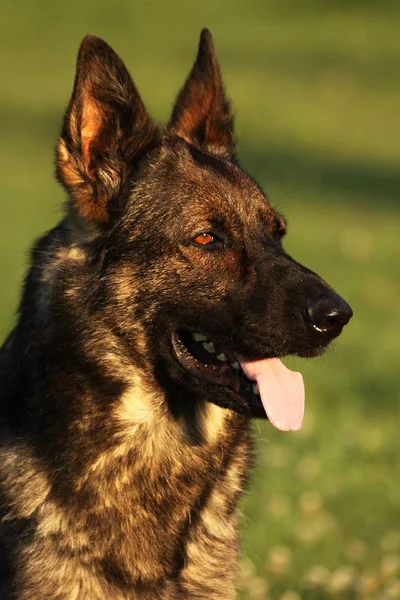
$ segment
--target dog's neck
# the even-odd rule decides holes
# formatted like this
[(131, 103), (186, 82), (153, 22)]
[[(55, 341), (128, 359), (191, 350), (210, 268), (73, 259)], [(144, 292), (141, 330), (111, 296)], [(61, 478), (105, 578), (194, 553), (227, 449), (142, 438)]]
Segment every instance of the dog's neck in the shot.
[[(186, 409), (177, 414), (170, 411), (167, 399), (150, 375), (130, 362), (112, 331), (103, 328), (86, 326), (84, 347), (72, 344), (73, 335), (83, 333), (64, 330), (61, 322), (56, 322), (59, 339), (55, 341), (50, 333), (40, 336), (34, 323), (20, 322), (8, 343), (10, 362), (6, 376), (10, 429), (17, 431), (20, 442), (15, 446), (11, 435), (9, 462), (23, 452), (32, 474), (31, 480), (23, 482), (11, 481), (15, 469), (10, 465), (10, 486), (25, 485), (28, 489), (19, 489), (15, 497), (29, 500), (15, 507), (15, 517), (36, 518), (40, 515), (38, 525), (45, 535), (59, 538), (65, 528), (75, 533), (62, 542), (71, 555), (88, 552), (94, 542), (99, 555), (107, 558), (107, 565), (118, 564), (118, 578), (128, 580), (170, 576), (175, 568), (183, 568), (184, 549), (204, 509), (214, 523), (236, 520), (234, 514), (248, 459), (248, 426), (245, 418), (208, 402), (188, 397)], [(40, 304), (39, 311), (53, 311), (53, 307)], [(37, 382), (34, 395), (28, 378)], [(224, 476), (231, 482), (224, 490)], [(147, 565), (152, 565), (152, 573), (146, 573)], [(21, 390), (29, 390), (28, 396), (21, 395)], [(57, 315), (52, 313), (53, 324)]]
[[(188, 561), (190, 542), (205, 526), (203, 520), (228, 543), (236, 549), (236, 509), (248, 463), (249, 445), (248, 423), (246, 418), (201, 399), (188, 397), (174, 404), (143, 362), (139, 365), (123, 345), (123, 341), (104, 321), (88, 319), (76, 312), (73, 281), (68, 281), (68, 261), (81, 261), (79, 252), (62, 246), (63, 229), (54, 232), (42, 242), (27, 281), (23, 302), (36, 310), (21, 309), (21, 316), (29, 314), (29, 319), (21, 318), (7, 345), (8, 360), (4, 370), (6, 413), (11, 435), (5, 458), (9, 463), (10, 480), (6, 484), (20, 503), (13, 508), (12, 518), (34, 519), (43, 535), (43, 543), (54, 539), (72, 557), (88, 555), (101, 568), (111, 571), (103, 574), (106, 579), (130, 582), (172, 577)], [(22, 459), (32, 476), (23, 480), (14, 477)], [(52, 252), (50, 271), (42, 256)], [(54, 255), (59, 256), (60, 264), (55, 266)]]
[[(40, 400), (43, 421), (35, 420), (40, 429), (22, 444), (10, 444), (9, 461), (10, 487), (21, 486), (13, 496), (24, 502), (14, 507), (13, 518), (36, 519), (44, 544), (53, 539), (62, 551), (71, 557), (72, 565), (77, 556), (85, 556), (97, 566), (108, 586), (114, 579), (118, 590), (124, 581), (128, 587), (140, 584), (157, 586), (157, 580), (173, 579), (178, 572), (198, 572), (198, 556), (190, 556), (192, 544), (196, 553), (203, 552), (200, 539), (206, 540), (202, 565), (208, 561), (207, 535), (217, 536), (219, 541), (212, 541), (234, 557), (237, 551), (237, 505), (249, 459), (249, 435), (246, 418), (205, 402), (178, 418), (172, 416), (161, 396), (150, 391), (138, 375), (130, 383), (102, 380), (97, 381), (95, 374), (100, 365), (89, 362), (77, 364), (72, 353), (69, 373), (80, 384), (62, 396), (57, 387), (58, 362), (48, 363), (46, 388), (52, 390), (51, 396)], [(13, 459), (18, 466), (22, 453), (32, 477), (21, 481), (14, 478)], [(47, 428), (46, 410), (52, 417), (52, 424)], [(84, 379), (83, 373), (93, 373)]]

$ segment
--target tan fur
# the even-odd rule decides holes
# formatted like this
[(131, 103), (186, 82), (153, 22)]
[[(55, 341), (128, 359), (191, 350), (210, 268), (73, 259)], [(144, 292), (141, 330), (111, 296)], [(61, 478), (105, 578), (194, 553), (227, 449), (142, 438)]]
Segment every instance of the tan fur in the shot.
[(86, 171), (91, 179), (95, 180), (96, 175), (93, 171), (92, 162), (92, 154), (91, 156), (92, 146), (97, 146), (100, 142), (99, 138), (103, 121), (103, 117), (101, 107), (94, 100), (89, 91), (82, 100), (83, 110), (81, 118), (81, 141), (82, 153)]
[[(86, 600), (151, 598), (176, 599), (175, 584), (170, 583), (171, 589), (156, 595), (119, 594), (91, 564), (104, 554), (104, 547), (91, 545), (85, 514), (75, 514), (55, 503), (50, 497), (50, 486), (36, 462), (26, 449), (16, 446), (13, 451), (4, 452), (0, 459), (7, 462), (9, 478), (5, 485), (9, 493), (8, 500), (15, 499), (10, 518), (27, 517), (35, 513), (38, 520), (36, 537), (19, 558), (23, 574), (20, 584), (23, 592), (18, 598), (34, 600), (54, 598)], [(136, 396), (133, 390), (122, 397), (116, 416), (124, 425), (112, 450), (100, 454), (78, 481), (75, 493), (79, 495), (88, 486), (95, 486), (98, 496), (96, 511), (123, 511), (126, 535), (118, 542), (119, 561), (144, 578), (153, 578), (162, 563), (150, 558), (156, 547), (150, 538), (141, 545), (140, 554), (132, 556), (129, 539), (146, 524), (151, 515), (142, 509), (131, 512), (130, 505), (138, 505), (132, 485), (132, 470), (125, 461), (133, 442), (140, 443), (141, 453), (140, 463), (135, 466), (135, 471), (147, 463), (153, 473), (170, 472), (170, 485), (183, 468), (197, 471), (202, 469), (204, 447), (185, 459), (180, 428), (171, 424), (146, 409), (151, 398), (140, 392)], [(180, 580), (188, 591), (188, 598), (197, 598), (194, 589), (206, 589), (204, 597), (212, 600), (233, 599), (236, 582), (236, 569), (226, 570), (223, 565), (237, 563), (238, 548), (237, 521), (237, 510), (228, 517), (224, 517), (233, 495), (241, 489), (243, 473), (247, 464), (247, 450), (243, 449), (230, 464), (225, 474), (216, 485), (206, 504), (199, 514), (195, 515), (197, 523), (191, 530), (187, 546), (187, 558)], [(201, 414), (202, 425), (214, 437), (205, 444), (215, 444), (214, 461), (223, 463), (224, 451), (222, 445), (224, 421), (214, 410)], [(59, 556), (60, 544), (70, 553), (80, 553), (80, 560)], [(185, 519), (185, 500), (181, 497), (178, 520)], [(24, 477), (18, 478), (18, 465), (23, 455)], [(52, 575), (51, 583), (41, 578), (51, 565)], [(115, 473), (113, 481), (102, 479), (109, 473)], [(41, 589), (40, 596), (32, 595), (33, 589)], [(61, 536), (61, 541), (55, 545), (54, 536)], [(159, 539), (162, 532), (157, 529), (153, 532)], [(161, 495), (157, 502), (163, 503), (163, 492), (160, 488)], [(149, 490), (153, 486), (150, 473)], [(104, 541), (112, 547), (112, 539)], [(128, 495), (130, 499), (129, 504), (123, 499)], [(179, 494), (179, 484), (175, 493)]]
[(202, 406), (199, 407), (199, 415), (201, 420), (201, 424), (200, 426), (204, 436), (208, 443), (215, 443), (224, 430), (225, 424), (228, 419), (229, 414), (227, 410), (208, 402), (204, 402)]

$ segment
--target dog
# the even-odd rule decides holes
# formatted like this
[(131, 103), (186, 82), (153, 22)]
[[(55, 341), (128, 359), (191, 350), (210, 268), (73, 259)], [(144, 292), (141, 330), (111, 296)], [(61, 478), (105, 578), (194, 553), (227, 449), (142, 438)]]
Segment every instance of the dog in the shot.
[(34, 245), (16, 326), (1, 350), (1, 555), (0, 595), (3, 600), (175, 600), (184, 599), (223, 600), (234, 599), (238, 573), (239, 538), (238, 533), (239, 503), (252, 461), (251, 418), (265, 418), (280, 430), (298, 430), (304, 415), (304, 391), (301, 375), (285, 368), (279, 357), (290, 355), (309, 357), (321, 354), (353, 316), (350, 306), (320, 277), (291, 258), (282, 247), (287, 222), (274, 210), (255, 181), (239, 167), (235, 153), (232, 112), (223, 86), (210, 32), (203, 30), (195, 63), (176, 101), (169, 124), (164, 130), (153, 123), (123, 62), (105, 42), (94, 36), (86, 36), (79, 50), (75, 83), (56, 150), (56, 175), (69, 194), (63, 219)]

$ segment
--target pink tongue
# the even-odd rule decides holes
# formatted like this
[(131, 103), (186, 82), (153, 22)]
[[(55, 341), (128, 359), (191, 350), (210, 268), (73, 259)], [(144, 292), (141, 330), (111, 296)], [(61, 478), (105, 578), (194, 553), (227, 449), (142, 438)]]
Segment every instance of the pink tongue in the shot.
[(303, 379), (300, 373), (290, 371), (278, 358), (249, 361), (239, 358), (242, 369), (248, 378), (257, 382), (262, 403), (269, 420), (276, 428), (284, 431), (297, 430), (301, 427), (304, 414), (305, 394)]

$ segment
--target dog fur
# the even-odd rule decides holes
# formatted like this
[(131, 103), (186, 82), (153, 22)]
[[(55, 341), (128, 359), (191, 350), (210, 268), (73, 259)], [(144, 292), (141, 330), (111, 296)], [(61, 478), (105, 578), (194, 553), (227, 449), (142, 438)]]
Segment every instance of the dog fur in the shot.
[[(322, 352), (332, 338), (317, 336), (304, 322), (299, 310), (310, 296), (334, 293), (319, 277), (290, 258), (281, 247), (286, 221), (271, 207), (257, 184), (238, 166), (235, 155), (232, 114), (224, 90), (210, 35), (205, 29), (202, 34), (197, 59), (175, 105), (169, 126), (164, 131), (153, 124), (123, 63), (106, 42), (88, 35), (80, 47), (74, 88), (57, 147), (57, 176), (69, 194), (62, 222), (42, 237), (33, 248), (16, 327), (1, 350), (0, 597), (4, 600), (177, 600), (181, 599), (226, 600), (234, 599), (238, 572), (239, 541), (238, 532), (239, 503), (251, 462), (250, 416), (266, 416), (226, 386), (198, 378), (183, 368), (171, 350), (171, 333), (181, 330), (204, 331), (236, 353), (257, 358), (295, 354), (310, 356)], [(214, 232), (208, 248), (195, 241)]]

